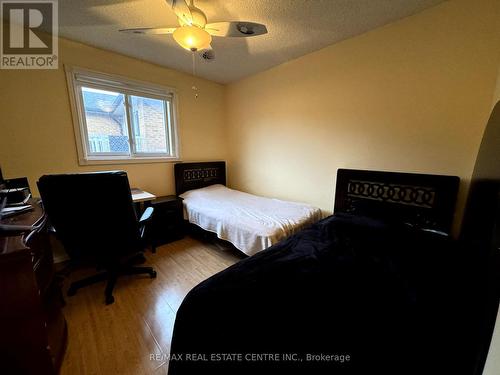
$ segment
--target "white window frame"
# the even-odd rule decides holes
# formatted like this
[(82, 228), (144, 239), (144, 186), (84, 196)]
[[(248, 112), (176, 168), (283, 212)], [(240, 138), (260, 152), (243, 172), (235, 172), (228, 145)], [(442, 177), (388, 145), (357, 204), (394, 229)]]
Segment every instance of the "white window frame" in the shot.
[[(129, 79), (121, 76), (98, 72), (82, 68), (65, 65), (66, 75), (71, 107), (79, 165), (100, 164), (117, 164), (163, 162), (172, 162), (180, 160), (180, 150), (178, 136), (178, 131), (177, 94), (175, 89), (151, 83)], [(125, 95), (125, 110), (129, 136), (130, 153), (90, 153), (86, 122), (85, 112), (81, 87), (87, 87), (116, 92)], [(169, 153), (140, 153), (136, 152), (129, 99), (130, 95), (145, 97), (164, 101), (166, 131), (169, 135), (167, 140)], [(170, 127), (167, 112), (169, 106), (170, 112)], [(170, 105), (166, 106), (168, 101)]]

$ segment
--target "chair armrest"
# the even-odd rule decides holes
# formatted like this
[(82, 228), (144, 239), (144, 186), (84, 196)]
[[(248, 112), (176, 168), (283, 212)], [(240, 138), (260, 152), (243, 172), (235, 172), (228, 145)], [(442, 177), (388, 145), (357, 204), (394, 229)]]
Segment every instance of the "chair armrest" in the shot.
[(153, 207), (149, 207), (147, 208), (146, 208), (141, 217), (139, 220), (139, 223), (143, 225), (144, 224), (150, 220), (151, 220), (154, 209)]
[(140, 234), (141, 238), (145, 237), (144, 236), (145, 231), (146, 227), (146, 224), (150, 222), (152, 218), (152, 216), (154, 209), (153, 207), (150, 207), (146, 208), (141, 217), (139, 220)]

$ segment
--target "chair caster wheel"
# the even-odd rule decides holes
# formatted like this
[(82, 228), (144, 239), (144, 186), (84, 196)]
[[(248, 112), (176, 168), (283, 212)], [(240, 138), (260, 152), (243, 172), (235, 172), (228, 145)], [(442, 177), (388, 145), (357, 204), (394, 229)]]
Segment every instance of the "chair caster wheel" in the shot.
[(152, 271), (150, 274), (150, 277), (153, 279), (157, 277), (157, 273), (156, 271)]
[(72, 296), (76, 295), (76, 289), (74, 289), (70, 287), (67, 292), (67, 296)]
[(106, 296), (105, 299), (105, 301), (106, 305), (110, 305), (111, 304), (115, 302), (113, 301), (115, 301), (113, 296), (111, 294), (110, 296)]

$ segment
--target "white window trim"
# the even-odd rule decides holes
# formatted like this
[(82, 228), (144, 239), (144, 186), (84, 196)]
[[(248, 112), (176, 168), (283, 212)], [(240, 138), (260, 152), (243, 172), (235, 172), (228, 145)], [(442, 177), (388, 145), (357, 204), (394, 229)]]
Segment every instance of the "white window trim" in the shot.
[[(150, 163), (159, 162), (173, 162), (180, 161), (180, 144), (178, 138), (178, 96), (175, 89), (157, 84), (130, 79), (122, 76), (109, 74), (72, 66), (65, 65), (66, 76), (70, 101), (79, 165)], [(170, 115), (173, 123), (167, 129), (170, 133), (170, 148), (173, 152), (174, 156), (166, 156), (162, 155), (134, 153), (132, 149), (130, 155), (111, 154), (101, 155), (88, 155), (87, 131), (84, 112), (79, 89), (81, 83), (85, 83), (85, 87), (108, 88), (125, 94), (151, 97), (163, 100), (167, 99), (171, 102)], [(126, 105), (127, 121), (130, 133), (130, 120), (129, 110)], [(132, 135), (129, 134), (131, 148), (135, 148)]]

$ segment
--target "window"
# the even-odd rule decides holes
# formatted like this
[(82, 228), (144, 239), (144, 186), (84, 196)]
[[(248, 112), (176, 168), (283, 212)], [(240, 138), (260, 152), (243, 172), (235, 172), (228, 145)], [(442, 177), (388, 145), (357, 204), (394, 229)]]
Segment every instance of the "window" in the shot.
[(74, 68), (66, 68), (72, 105), (76, 138), (80, 164), (100, 164), (178, 160), (178, 147), (176, 123), (176, 98), (172, 89), (157, 85), (129, 80), (125, 78)]

